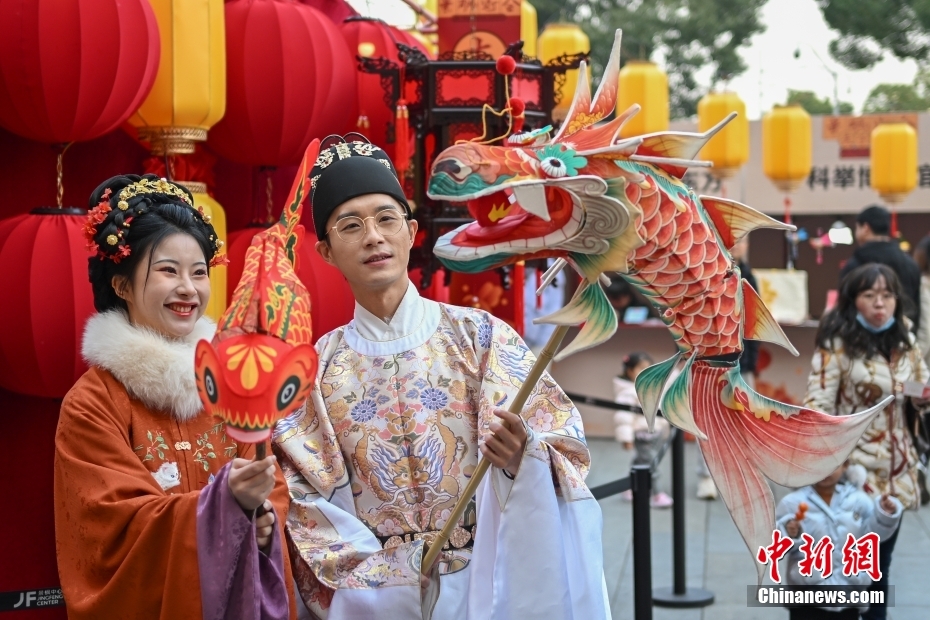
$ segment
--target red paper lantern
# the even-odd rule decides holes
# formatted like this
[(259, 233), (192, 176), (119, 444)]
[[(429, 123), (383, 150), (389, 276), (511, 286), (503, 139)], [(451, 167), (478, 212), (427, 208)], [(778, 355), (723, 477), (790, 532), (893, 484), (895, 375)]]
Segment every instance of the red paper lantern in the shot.
[(114, 130), (139, 107), (153, 85), (159, 60), (160, 46), (157, 22), (148, 0), (6, 0), (0, 3), (0, 125), (26, 138), (51, 143), (64, 143), (91, 139)]
[(82, 229), (86, 215), (83, 210), (47, 208), (0, 221), (0, 261), (11, 267), (0, 271), (0, 290), (4, 291), (5, 303), (0, 304), (0, 386), (10, 391), (42, 397), (63, 397), (86, 369), (80, 350), (84, 323), (94, 311), (92, 290), (88, 280), (88, 253)]
[(249, 165), (280, 166), (298, 163), (311, 139), (335, 133), (347, 123), (355, 98), (355, 88), (353, 60), (336, 26), (324, 15), (310, 6), (282, 0), (232, 0), (225, 4), (227, 65), (227, 105), (225, 117), (210, 131), (208, 142), (212, 149), (228, 159)]
[[(357, 83), (357, 97), (346, 132), (355, 131), (363, 134), (374, 144), (384, 149), (399, 169), (404, 167), (398, 159), (395, 145), (398, 132), (394, 131), (395, 137), (389, 144), (388, 139), (389, 127), (397, 122), (398, 110), (389, 106), (390, 101), (386, 101), (380, 75), (363, 72), (356, 67), (353, 72)], [(358, 17), (346, 19), (342, 25), (341, 30), (353, 59), (357, 56), (372, 58), (383, 57), (402, 67), (404, 63), (399, 60), (396, 42), (418, 49), (425, 55), (430, 56), (422, 43), (408, 33), (392, 27), (377, 19)], [(407, 154), (413, 153), (413, 134), (407, 132)], [(405, 92), (403, 97), (408, 103), (415, 100), (415, 94)]]
[[(298, 251), (298, 275), (308, 291), (312, 302), (311, 311), (314, 342), (321, 336), (338, 327), (345, 325), (353, 319), (355, 302), (352, 292), (347, 282), (339, 271), (325, 262), (314, 249), (317, 240), (312, 230), (306, 229), (304, 239)], [(228, 234), (228, 294), (230, 298), (241, 277), (244, 264), (245, 253), (254, 235), (265, 229), (261, 226), (252, 226)]]

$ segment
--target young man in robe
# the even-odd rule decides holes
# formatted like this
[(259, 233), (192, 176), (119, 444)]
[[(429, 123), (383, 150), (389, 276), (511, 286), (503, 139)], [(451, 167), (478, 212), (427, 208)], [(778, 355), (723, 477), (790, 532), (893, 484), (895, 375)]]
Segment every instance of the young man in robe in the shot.
[[(417, 227), (391, 162), (381, 149), (363, 142), (339, 143), (323, 151), (311, 173), (311, 199), (318, 253), (345, 276), (356, 299), (354, 320), (322, 337), (316, 345), (321, 358), (317, 385), (305, 407), (278, 424), (273, 442), (293, 499), (287, 522), (293, 569), (305, 617), (422, 619), (608, 618), (609, 612), (603, 581), (600, 508), (583, 482), (590, 463), (579, 412), (548, 374), (543, 376), (518, 417), (504, 408), (517, 392), (535, 359), (517, 333), (503, 322), (481, 310), (451, 306), (421, 298), (406, 271)], [(481, 456), (493, 464), (435, 567), (421, 578), (421, 564), (425, 549), (445, 523)]]

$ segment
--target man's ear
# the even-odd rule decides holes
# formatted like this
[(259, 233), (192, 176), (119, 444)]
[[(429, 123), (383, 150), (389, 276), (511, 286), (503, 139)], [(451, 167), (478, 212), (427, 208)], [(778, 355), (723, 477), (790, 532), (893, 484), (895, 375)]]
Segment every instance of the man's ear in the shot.
[(408, 223), (410, 234), (410, 242), (412, 247), (415, 240), (416, 234), (418, 230), (418, 224), (417, 220), (412, 219), (408, 219)]
[(332, 249), (328, 240), (324, 238), (325, 239), (317, 241), (315, 248), (317, 252), (323, 259), (326, 263), (335, 267), (337, 267), (332, 257)]
[(125, 301), (127, 294), (127, 292), (130, 286), (129, 280), (123, 275), (114, 275), (111, 280), (111, 284), (117, 296)]

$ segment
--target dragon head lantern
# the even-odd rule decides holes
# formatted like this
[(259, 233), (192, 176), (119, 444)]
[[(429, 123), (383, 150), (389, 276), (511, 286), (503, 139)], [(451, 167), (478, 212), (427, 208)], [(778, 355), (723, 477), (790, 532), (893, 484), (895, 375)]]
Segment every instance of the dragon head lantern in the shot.
[(229, 307), (221, 318), (213, 342), (199, 341), (195, 355), (195, 366), (198, 391), (205, 409), (226, 421), (228, 434), (236, 440), (248, 443), (261, 443), (269, 437), (275, 423), (298, 408), (308, 397), (316, 377), (318, 358), (312, 343), (311, 304), (308, 292), (296, 274), (297, 249), (303, 237), (304, 229), (299, 223), (306, 191), (308, 167), (318, 156), (320, 142), (316, 140), (308, 147), (279, 222), (254, 237), (246, 254), (243, 272)]

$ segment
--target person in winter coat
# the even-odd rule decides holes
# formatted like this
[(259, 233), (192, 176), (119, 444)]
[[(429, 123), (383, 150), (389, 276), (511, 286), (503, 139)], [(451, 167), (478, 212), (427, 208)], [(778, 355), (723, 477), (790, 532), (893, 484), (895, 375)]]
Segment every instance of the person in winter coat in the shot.
[[(843, 549), (849, 533), (857, 540), (869, 533), (876, 533), (882, 541), (893, 535), (899, 526), (904, 508), (899, 500), (885, 493), (874, 499), (860, 489), (866, 478), (865, 469), (860, 465), (850, 465), (846, 462), (825, 479), (812, 485), (795, 490), (780, 501), (776, 510), (776, 523), (783, 533), (794, 539), (794, 545), (786, 556), (787, 570), (783, 572), (787, 585), (866, 586), (872, 582), (869, 574), (864, 571), (846, 576), (843, 569), (844, 557)], [(831, 573), (826, 577), (815, 568), (809, 576), (802, 575), (800, 561), (805, 558), (801, 548), (803, 534), (807, 534), (816, 543), (827, 536), (833, 544)], [(857, 620), (864, 605), (858, 606), (851, 604), (815, 608), (803, 607), (790, 608), (790, 620)], [(802, 503), (807, 505), (800, 522), (796, 517)]]
[[(626, 411), (617, 411), (614, 416), (616, 427), (615, 431), (616, 439), (627, 449), (636, 449), (633, 464), (651, 464), (656, 454), (669, 435), (671, 427), (663, 417), (656, 417), (654, 431), (650, 432), (645, 416), (641, 413)], [(638, 374), (653, 364), (653, 360), (645, 352), (635, 352), (624, 357), (622, 373), (613, 379), (615, 402), (637, 408), (641, 406), (635, 389), (635, 380)], [(669, 508), (672, 504), (672, 498), (664, 492), (660, 492), (657, 485), (659, 477), (657, 470), (653, 473), (652, 496), (649, 504), (655, 508)], [(627, 490), (622, 496), (626, 499), (632, 499), (632, 494)]]
[(152, 175), (124, 175), (108, 179), (93, 192), (84, 232), (90, 251), (88, 269), (96, 313), (86, 323), (81, 353), (90, 367), (63, 399), (55, 440), (54, 489), (56, 547), (60, 582), (71, 620), (110, 618), (235, 618), (246, 620), (295, 618), (296, 609), (283, 524), (290, 502), (285, 479), (273, 456), (253, 462), (254, 445), (237, 443), (225, 433), (225, 425), (204, 412), (195, 380), (194, 355), (198, 340), (213, 338), (215, 324), (203, 316), (210, 297), (210, 267), (221, 263), (221, 240), (186, 188)]
[[(817, 337), (818, 350), (814, 353), (804, 406), (838, 415), (848, 415), (874, 405), (891, 393), (897, 397), (869, 426), (848, 458), (851, 463), (862, 465), (866, 471), (865, 492), (874, 497), (888, 494), (897, 498), (906, 508), (916, 509), (918, 505), (917, 456), (905, 423), (903, 384), (909, 381), (927, 383), (928, 372), (899, 302), (903, 294), (900, 282), (892, 269), (885, 265), (873, 263), (854, 269), (842, 282), (836, 307), (822, 318)], [(886, 590), (891, 556), (897, 536), (897, 530), (880, 545), (882, 581), (873, 584), (873, 589)], [(884, 606), (873, 606), (864, 617), (873, 620), (886, 618)], [(918, 409), (925, 408), (926, 401), (911, 400)]]
[(899, 278), (903, 289), (903, 294), (900, 301), (904, 306), (904, 314), (912, 321), (912, 330), (916, 331), (920, 326), (921, 306), (920, 285), (921, 277), (919, 268), (913, 259), (902, 251), (898, 242), (890, 237), (890, 228), (891, 216), (887, 209), (880, 206), (870, 206), (862, 211), (856, 218), (855, 237), (859, 246), (840, 271), (840, 280), (856, 268), (869, 263), (879, 263), (889, 266)]

